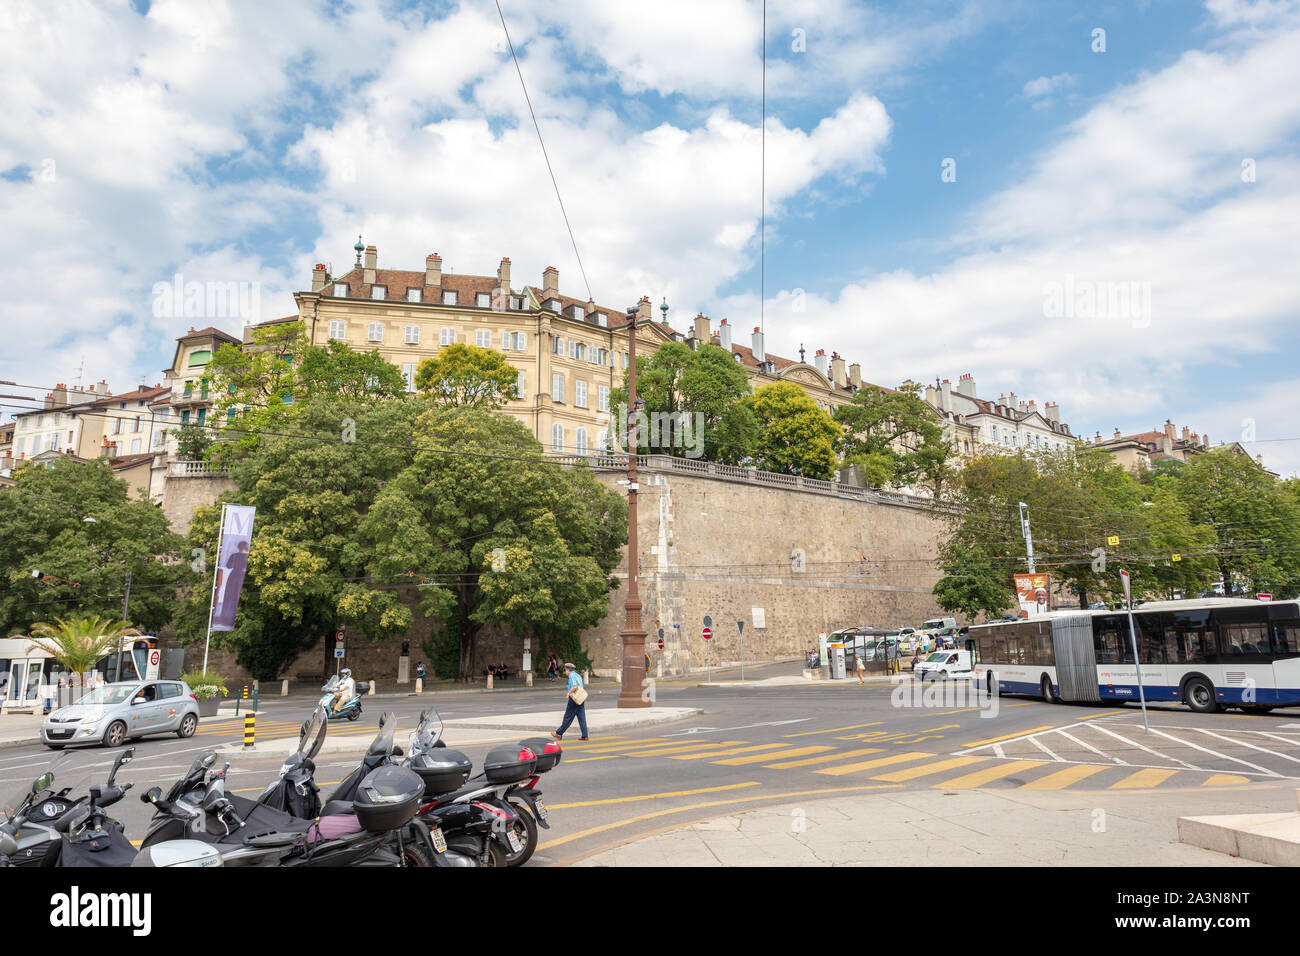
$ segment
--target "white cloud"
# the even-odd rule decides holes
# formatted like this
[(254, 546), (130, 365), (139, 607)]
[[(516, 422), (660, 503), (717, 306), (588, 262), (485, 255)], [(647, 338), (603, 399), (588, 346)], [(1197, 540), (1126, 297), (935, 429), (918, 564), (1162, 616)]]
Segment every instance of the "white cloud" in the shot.
[(1046, 96), (1074, 86), (1078, 80), (1074, 74), (1066, 73), (1060, 73), (1052, 76), (1042, 76), (1028, 82), (1023, 87), (1022, 94), (1025, 98), (1034, 99)]

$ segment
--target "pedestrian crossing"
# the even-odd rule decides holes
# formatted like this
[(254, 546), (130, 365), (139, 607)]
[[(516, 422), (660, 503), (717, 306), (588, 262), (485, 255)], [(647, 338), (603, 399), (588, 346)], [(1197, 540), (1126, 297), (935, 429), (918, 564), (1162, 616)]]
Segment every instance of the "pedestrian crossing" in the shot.
[(1216, 788), (1257, 785), (1269, 778), (1262, 774), (1213, 772), (1197, 768), (1148, 766), (1097, 761), (1065, 764), (1034, 751), (1028, 756), (1008, 757), (990, 752), (946, 754), (922, 750), (891, 752), (884, 747), (854, 746), (865, 741), (848, 739), (841, 745), (808, 743), (796, 740), (761, 743), (734, 740), (684, 741), (680, 737), (606, 740), (565, 745), (565, 764), (599, 760), (673, 760), (714, 767), (813, 774), (825, 778), (952, 790), (997, 787), (1037, 791), (1086, 790), (1143, 791), (1166, 786)]

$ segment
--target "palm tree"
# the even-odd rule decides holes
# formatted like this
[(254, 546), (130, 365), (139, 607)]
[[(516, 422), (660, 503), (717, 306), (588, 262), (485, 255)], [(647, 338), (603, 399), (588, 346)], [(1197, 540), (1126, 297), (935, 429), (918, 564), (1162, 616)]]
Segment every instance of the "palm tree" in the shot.
[(42, 622), (33, 626), (29, 650), (36, 648), (46, 652), (75, 675), (79, 676), (90, 670), (98, 661), (117, 650), (125, 638), (137, 636), (141, 633), (126, 622), (95, 616), (85, 618), (55, 619), (54, 624)]

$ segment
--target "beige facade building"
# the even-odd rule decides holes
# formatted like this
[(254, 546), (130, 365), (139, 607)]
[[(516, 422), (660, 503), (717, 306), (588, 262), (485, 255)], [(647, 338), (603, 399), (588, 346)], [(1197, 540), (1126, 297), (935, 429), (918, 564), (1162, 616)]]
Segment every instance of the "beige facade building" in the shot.
[(1113, 437), (1103, 440), (1098, 432), (1092, 440), (1092, 444), (1107, 450), (1118, 464), (1127, 469), (1143, 468), (1158, 460), (1169, 459), (1186, 462), (1190, 456), (1209, 448), (1208, 436), (1191, 433), (1188, 426), (1183, 426), (1180, 433), (1171, 420), (1167, 420), (1162, 427), (1152, 431), (1130, 435), (1122, 435), (1119, 429), (1115, 429)]
[(973, 375), (963, 374), (955, 390), (947, 378), (925, 389), (925, 398), (941, 415), (961, 458), (982, 454), (1014, 454), (1018, 451), (1062, 451), (1074, 445), (1079, 439), (1061, 419), (1059, 404), (1048, 402), (1040, 409), (1034, 400), (1017, 399), (1015, 393), (1001, 395), (997, 401), (979, 398)]

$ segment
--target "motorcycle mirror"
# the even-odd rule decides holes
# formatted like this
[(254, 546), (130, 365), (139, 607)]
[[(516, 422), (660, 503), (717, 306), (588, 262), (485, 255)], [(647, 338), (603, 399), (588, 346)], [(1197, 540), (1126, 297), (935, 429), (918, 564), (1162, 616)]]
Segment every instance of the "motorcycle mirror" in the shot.
[(155, 786), (142, 794), (140, 798), (142, 802), (153, 804), (162, 798), (162, 793), (161, 788)]
[(403, 757), (404, 753), (403, 749), (399, 746), (394, 746), (392, 752), (394, 756), (399, 757)]
[(119, 755), (114, 763), (107, 782), (109, 786), (113, 785), (116, 775), (121, 767), (132, 760), (134, 753), (134, 748), (128, 748)]
[(48, 771), (35, 779), (31, 791), (33, 795), (37, 794), (52, 787), (55, 778), (53, 773)]
[(204, 769), (210, 769), (215, 764), (217, 757), (216, 752), (209, 752), (202, 760), (202, 765)]

